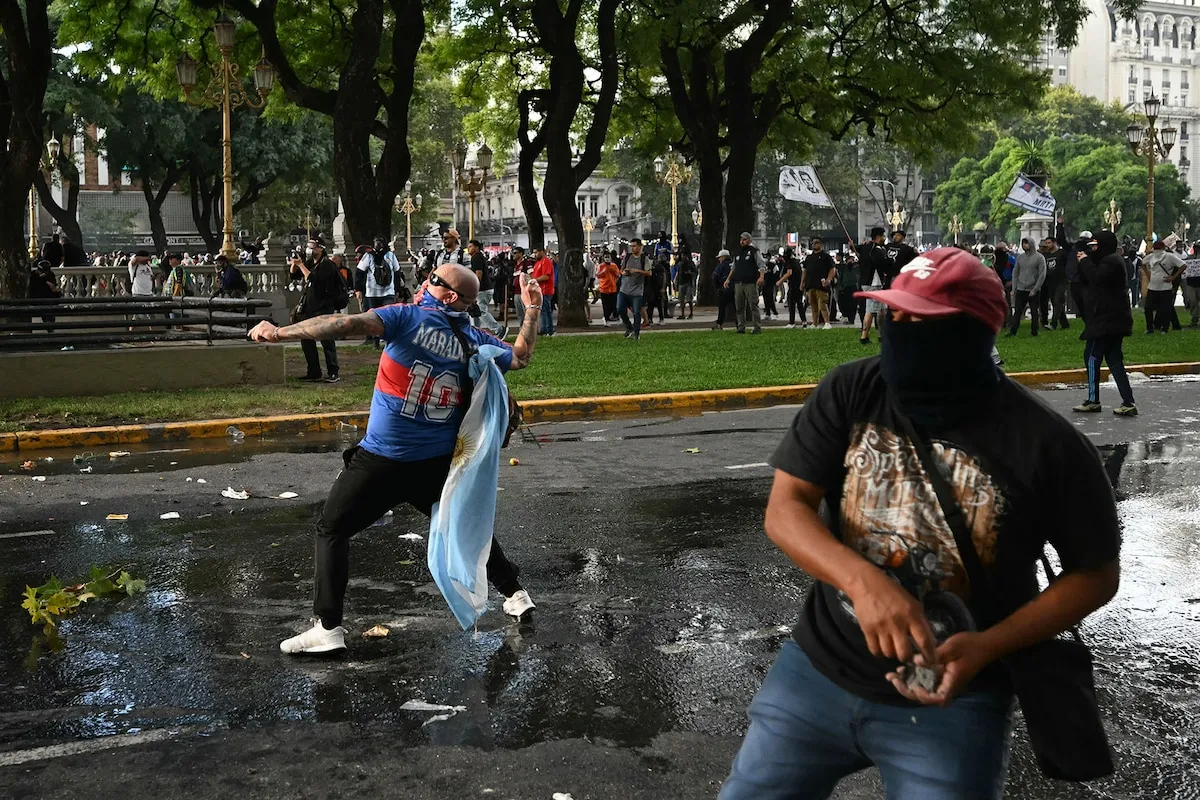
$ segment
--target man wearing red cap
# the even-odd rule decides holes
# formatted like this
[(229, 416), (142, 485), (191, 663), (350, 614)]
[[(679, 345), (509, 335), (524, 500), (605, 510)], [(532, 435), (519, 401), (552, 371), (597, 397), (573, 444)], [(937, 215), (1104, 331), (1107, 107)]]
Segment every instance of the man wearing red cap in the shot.
[[(881, 355), (838, 366), (826, 376), (800, 412), (771, 459), (776, 471), (765, 519), (766, 533), (795, 563), (816, 579), (791, 638), (784, 643), (749, 710), (750, 729), (720, 794), (720, 800), (826, 798), (842, 777), (875, 764), (890, 798), (1001, 798), (1007, 769), (1013, 700), (1004, 658), (1072, 627), (1115, 595), (1119, 574), (1119, 529), (1113, 494), (1097, 450), (1070, 423), (996, 368), (989, 354), (1009, 312), (998, 276), (966, 250), (944, 248), (913, 258), (888, 288), (860, 293), (889, 307), (881, 328)], [(1045, 592), (1037, 593), (1036, 564), (1046, 541), (1054, 545), (1064, 571)]]

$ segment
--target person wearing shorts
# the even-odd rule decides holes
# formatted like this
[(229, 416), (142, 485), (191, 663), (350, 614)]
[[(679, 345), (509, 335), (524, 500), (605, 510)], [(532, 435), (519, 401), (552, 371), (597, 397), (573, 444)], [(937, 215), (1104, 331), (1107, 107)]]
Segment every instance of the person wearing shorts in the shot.
[(803, 261), (802, 283), (812, 314), (813, 326), (822, 325), (822, 320), (826, 329), (832, 328), (829, 307), (830, 290), (836, 275), (836, 265), (832, 257), (824, 248), (823, 240), (815, 236), (812, 240), (812, 251)]

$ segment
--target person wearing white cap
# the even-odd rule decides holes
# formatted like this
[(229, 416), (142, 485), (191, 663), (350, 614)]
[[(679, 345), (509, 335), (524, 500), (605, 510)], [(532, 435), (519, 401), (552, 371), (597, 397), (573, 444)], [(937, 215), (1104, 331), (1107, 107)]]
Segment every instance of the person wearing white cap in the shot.
[(717, 254), (717, 264), (712, 274), (712, 281), (716, 294), (718, 309), (717, 320), (713, 327), (714, 330), (721, 330), (730, 312), (734, 310), (734, 294), (728, 283), (732, 268), (731, 253), (726, 249), (721, 249)]

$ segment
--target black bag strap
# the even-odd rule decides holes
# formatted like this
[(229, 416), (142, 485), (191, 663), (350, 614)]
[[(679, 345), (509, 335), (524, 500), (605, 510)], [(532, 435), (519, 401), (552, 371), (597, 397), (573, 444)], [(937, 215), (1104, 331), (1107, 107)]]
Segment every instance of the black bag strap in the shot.
[[(899, 409), (893, 400), (893, 408), (905, 435), (912, 443), (933, 488), (944, 517), (954, 536), (956, 544), (972, 587), (972, 596), (988, 617), (991, 625), (1001, 621), (992, 603), (992, 589), (973, 541), (965, 516), (937, 462), (934, 458), (929, 442)], [(1043, 547), (1039, 557), (1050, 584), (1058, 577), (1051, 565)], [(1082, 641), (1078, 626), (1074, 626), (1071, 632), (1076, 641)]]
[(964, 514), (939, 466), (934, 458), (931, 447), (926, 437), (920, 434), (911, 421), (899, 411), (897, 405), (893, 401), (893, 407), (904, 433), (913, 445), (933, 489), (944, 517), (954, 536), (958, 550), (972, 587), (972, 595), (988, 617), (991, 624), (999, 621), (992, 607), (990, 583), (976, 549)]
[(446, 315), (449, 324), (455, 336), (458, 340), (468, 360), (478, 352), (478, 346), (467, 336), (465, 331), (453, 315)]

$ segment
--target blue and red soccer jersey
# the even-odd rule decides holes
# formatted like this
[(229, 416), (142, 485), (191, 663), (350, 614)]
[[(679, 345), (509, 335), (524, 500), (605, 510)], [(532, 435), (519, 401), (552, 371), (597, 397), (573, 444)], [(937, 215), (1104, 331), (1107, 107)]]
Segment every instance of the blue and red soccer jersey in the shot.
[(451, 310), (427, 293), (418, 305), (396, 304), (373, 309), (384, 324), (386, 347), (381, 355), (366, 434), (361, 444), (367, 451), (393, 460), (408, 461), (424, 460), (452, 453), (468, 397), (463, 396), (468, 384), (468, 358), (451, 326), (450, 317), (476, 345), (491, 344), (504, 348), (506, 353), (495, 361), (501, 371), (506, 372), (512, 364), (512, 346), (472, 326), (466, 313)]

